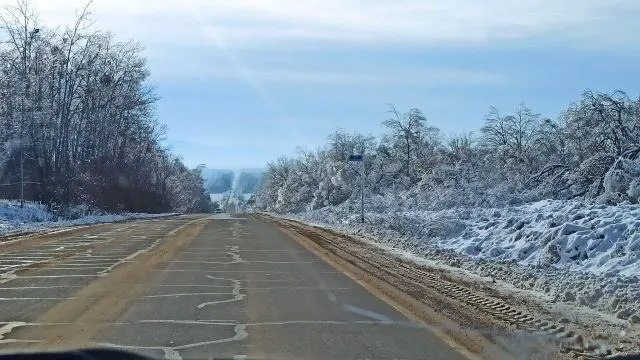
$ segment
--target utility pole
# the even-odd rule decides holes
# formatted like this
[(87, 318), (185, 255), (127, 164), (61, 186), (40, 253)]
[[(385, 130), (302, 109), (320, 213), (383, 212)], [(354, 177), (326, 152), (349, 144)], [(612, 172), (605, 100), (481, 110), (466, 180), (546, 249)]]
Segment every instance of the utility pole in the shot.
[(23, 93), (21, 101), (21, 114), (20, 137), (20, 189), (21, 194), (20, 205), (22, 209), (24, 206), (24, 137), (24, 128), (26, 120), (25, 111), (32, 111), (30, 110), (25, 109), (31, 105), (27, 102), (28, 100), (30, 88), (30, 80), (28, 74), (28, 61), (27, 56), (31, 56), (31, 47), (33, 41), (38, 34), (40, 30), (36, 28), (29, 32), (28, 37), (25, 38), (25, 44), (22, 51), (23, 71)]
[(349, 161), (360, 162), (361, 164), (361, 199), (361, 222), (363, 223), (365, 222), (364, 213), (364, 200), (365, 178), (365, 173), (364, 156), (365, 155), (362, 154), (358, 155), (350, 155), (349, 157)]
[(25, 114), (26, 110), (25, 102), (27, 95), (27, 86), (28, 76), (26, 72), (26, 45), (24, 51), (24, 67), (25, 67), (23, 75), (23, 92), (21, 100), (21, 111), (20, 134), (19, 142), (20, 150), (20, 207), (23, 208), (24, 206), (24, 127), (26, 120)]
[(21, 192), (21, 196), (20, 207), (23, 208), (24, 206), (24, 160), (23, 162), (24, 151), (22, 148), (22, 143), (21, 145), (20, 160), (20, 164)]

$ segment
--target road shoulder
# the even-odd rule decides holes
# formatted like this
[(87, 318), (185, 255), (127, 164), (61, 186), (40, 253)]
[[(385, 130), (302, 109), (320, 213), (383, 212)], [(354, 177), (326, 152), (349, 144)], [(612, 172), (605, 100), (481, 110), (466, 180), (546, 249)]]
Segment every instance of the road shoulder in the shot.
[[(494, 344), (491, 340), (474, 330), (475, 326), (468, 323), (461, 327), (462, 320), (454, 321), (449, 317), (444, 315), (442, 310), (425, 304), (424, 297), (421, 302), (416, 296), (412, 296), (410, 282), (399, 273), (381, 271), (375, 259), (356, 256), (354, 253), (346, 252), (344, 248), (333, 246), (327, 238), (331, 235), (304, 224), (275, 218), (268, 216), (260, 215), (260, 218), (274, 224), (304, 247), (315, 254), (326, 262), (352, 279), (375, 296), (388, 303), (413, 321), (424, 326), (444, 342), (469, 359), (488, 358), (496, 358), (505, 359), (512, 356)], [(444, 300), (438, 299), (439, 303)]]
[(445, 270), (418, 264), (388, 253), (381, 249), (344, 234), (311, 225), (261, 214), (260, 218), (277, 226), (336, 268), (357, 281), (373, 294), (386, 301), (407, 315), (428, 327), (444, 340), (471, 357), (492, 358), (520, 357), (524, 354), (546, 358), (596, 357), (604, 351), (598, 341), (587, 340), (578, 329), (565, 323), (557, 323), (538, 318), (535, 307), (514, 297), (510, 297), (481, 282), (473, 282), (454, 276)]

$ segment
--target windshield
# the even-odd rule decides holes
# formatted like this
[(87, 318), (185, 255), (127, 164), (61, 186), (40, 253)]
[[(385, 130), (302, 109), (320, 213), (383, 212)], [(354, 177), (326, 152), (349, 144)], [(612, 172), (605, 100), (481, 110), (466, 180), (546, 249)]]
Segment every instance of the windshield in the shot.
[(637, 1), (353, 0), (132, 0), (0, 0), (0, 353), (93, 349), (124, 351), (159, 359), (532, 359), (601, 358), (640, 353), (640, 111)]

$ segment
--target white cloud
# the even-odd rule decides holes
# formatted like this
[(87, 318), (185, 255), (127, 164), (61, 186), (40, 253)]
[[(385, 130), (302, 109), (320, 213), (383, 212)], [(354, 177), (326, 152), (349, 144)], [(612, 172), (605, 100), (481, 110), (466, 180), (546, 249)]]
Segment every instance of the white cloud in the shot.
[[(235, 50), (242, 48), (278, 48), (285, 53), (296, 50), (295, 44), (320, 47), (324, 43), (360, 45), (375, 44), (383, 48), (389, 44), (426, 46), (431, 45), (473, 45), (508, 39), (515, 40), (539, 39), (548, 36), (560, 41), (596, 48), (611, 46), (629, 49), (631, 44), (640, 43), (640, 28), (633, 15), (640, 15), (640, 1), (636, 0), (94, 0), (91, 6), (97, 27), (112, 30), (120, 38), (133, 38), (145, 44), (155, 79), (170, 81), (182, 81), (195, 78), (202, 79), (241, 78), (266, 103), (272, 102), (262, 84), (281, 83), (350, 84), (435, 84), (502, 83), (504, 79), (498, 75), (480, 70), (458, 69), (405, 69), (398, 67), (391, 73), (376, 68), (374, 63), (370, 69), (342, 69), (338, 71), (308, 63), (293, 63), (279, 67), (248, 68)], [(75, 12), (86, 4), (86, 0), (30, 0), (40, 13), (41, 21), (49, 26), (71, 23)], [(215, 60), (208, 59), (199, 48), (217, 56)], [(14, 0), (0, 0), (0, 4), (13, 4)]]
[[(298, 40), (319, 39), (367, 42), (402, 42), (421, 43), (482, 42), (503, 39), (523, 39), (547, 35), (556, 37), (561, 36), (587, 42), (610, 35), (618, 40), (623, 36), (633, 42), (640, 40), (632, 29), (637, 29), (635, 15), (640, 15), (640, 2), (636, 0), (95, 0), (92, 6), (100, 22), (122, 35), (139, 39), (144, 42), (158, 42), (201, 43), (207, 36), (194, 16), (216, 29), (220, 35), (230, 43), (240, 46), (262, 44), (267, 40)], [(74, 10), (83, 6), (85, 0), (35, 0), (34, 4), (41, 10), (43, 20), (50, 22), (68, 21)], [(12, 3), (12, 0), (0, 0), (0, 3)], [(620, 27), (630, 31), (620, 33)]]
[(479, 70), (470, 70), (447, 68), (415, 69), (405, 69), (401, 71), (387, 72), (362, 71), (356, 72), (340, 72), (324, 71), (319, 69), (301, 70), (282, 69), (248, 70), (243, 74), (232, 68), (208, 67), (195, 65), (194, 66), (174, 68), (169, 72), (159, 72), (158, 79), (164, 82), (189, 82), (195, 80), (205, 81), (217, 79), (236, 79), (240, 77), (249, 77), (253, 82), (267, 85), (283, 83), (303, 83), (313, 85), (386, 85), (390, 84), (403, 85), (418, 85), (427, 86), (431, 85), (488, 84), (502, 84), (507, 81), (501, 75)]
[(431, 69), (427, 71), (424, 70), (408, 71), (393, 73), (350, 73), (293, 71), (289, 70), (283, 71), (270, 71), (259, 73), (256, 75), (265, 82), (296, 82), (325, 84), (354, 84), (358, 85), (379, 84), (427, 84), (430, 82), (441, 84), (445, 82), (450, 84), (462, 82), (465, 83), (498, 83), (503, 80), (497, 75), (482, 71), (461, 70), (453, 69)]

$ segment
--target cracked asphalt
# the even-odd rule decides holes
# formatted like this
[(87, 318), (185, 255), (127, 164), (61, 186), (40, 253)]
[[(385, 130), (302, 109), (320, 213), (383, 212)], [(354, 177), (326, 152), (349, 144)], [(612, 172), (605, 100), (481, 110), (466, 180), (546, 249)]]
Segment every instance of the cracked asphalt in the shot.
[(413, 322), (390, 305), (371, 294), (356, 282), (333, 268), (273, 225), (252, 217), (231, 218), (223, 214), (188, 216), (104, 225), (39, 240), (33, 240), (5, 249), (0, 244), (0, 350), (5, 351), (96, 346), (114, 347), (162, 359), (459, 359), (464, 358), (425, 328)]

